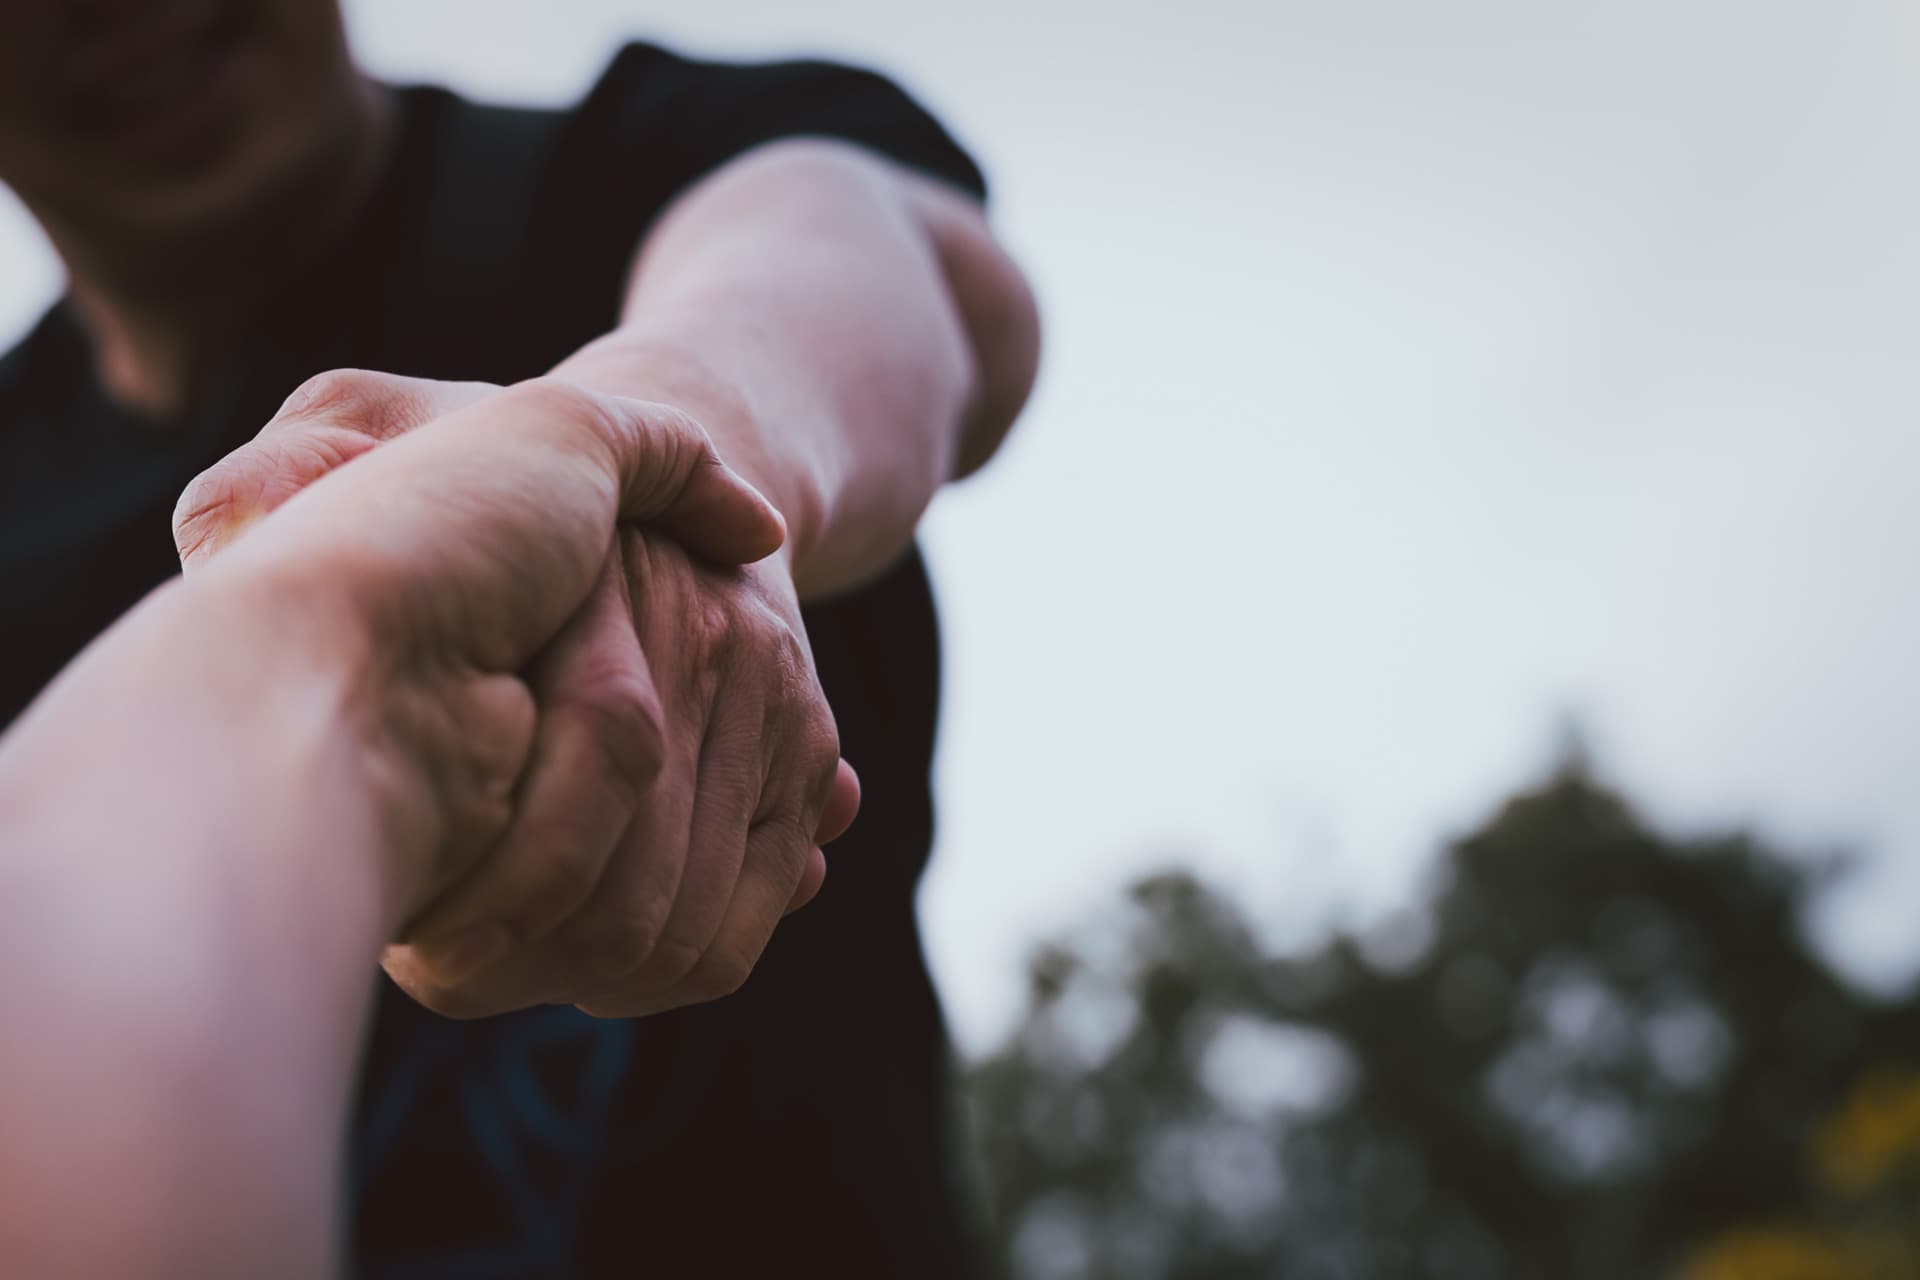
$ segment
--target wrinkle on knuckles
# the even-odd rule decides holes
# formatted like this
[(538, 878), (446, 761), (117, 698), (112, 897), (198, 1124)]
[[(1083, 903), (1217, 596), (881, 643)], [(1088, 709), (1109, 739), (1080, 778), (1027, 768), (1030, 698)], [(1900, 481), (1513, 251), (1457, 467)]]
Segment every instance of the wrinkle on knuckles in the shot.
[(836, 721), (810, 669), (804, 681), (792, 681), (780, 697), (770, 703), (763, 737), (761, 802), (755, 816), (756, 826), (783, 813), (792, 813), (801, 827), (815, 820), (828, 802), (840, 760), (840, 743)]
[(311, 483), (372, 446), (368, 441), (358, 450), (336, 430), (326, 429), (283, 440), (256, 440), (239, 448), (197, 475), (183, 490), (171, 518), (176, 549), (184, 562), (202, 559), (239, 536), (250, 525)]
[(392, 387), (379, 375), (363, 369), (340, 368), (323, 371), (308, 377), (283, 401), (269, 425), (331, 415), (349, 417), (367, 413), (388, 396)]
[(328, 425), (377, 443), (400, 436), (444, 413), (454, 412), (498, 391), (492, 384), (429, 380), (364, 369), (344, 368), (324, 371), (307, 379), (289, 396), (260, 434), (263, 438), (313, 425)]
[(692, 679), (704, 685), (722, 678), (735, 663), (743, 645), (739, 614), (725, 597), (697, 579), (689, 567), (686, 573), (688, 582), (680, 603), (678, 633), (681, 665)]

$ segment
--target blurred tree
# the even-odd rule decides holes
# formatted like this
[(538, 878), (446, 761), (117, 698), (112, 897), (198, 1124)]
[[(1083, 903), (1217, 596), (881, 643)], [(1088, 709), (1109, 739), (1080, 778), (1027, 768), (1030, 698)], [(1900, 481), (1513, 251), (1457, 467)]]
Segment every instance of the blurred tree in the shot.
[[(1006, 1048), (971, 1071), (969, 1097), (1009, 1269), (1023, 1280), (1144, 1277), (1534, 1280), (1687, 1275), (1690, 1279), (1920, 1276), (1887, 1243), (1920, 1200), (1873, 1198), (1920, 1144), (1920, 1089), (1860, 1085), (1920, 1063), (1920, 1001), (1878, 1003), (1840, 982), (1808, 946), (1798, 921), (1809, 896), (1837, 865), (1790, 864), (1743, 837), (1674, 841), (1653, 832), (1575, 761), (1446, 852), (1428, 905), (1358, 937), (1342, 935), (1308, 955), (1270, 956), (1235, 906), (1182, 872), (1136, 885), (1126, 909), (1034, 958), (1029, 1012)], [(1843, 1192), (1852, 1198), (1817, 1222), (1803, 1215)]]

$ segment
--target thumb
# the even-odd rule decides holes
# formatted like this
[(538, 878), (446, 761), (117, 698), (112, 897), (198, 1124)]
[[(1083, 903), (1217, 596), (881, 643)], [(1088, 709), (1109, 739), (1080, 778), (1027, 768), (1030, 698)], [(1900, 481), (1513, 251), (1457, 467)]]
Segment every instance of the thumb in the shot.
[(774, 553), (786, 542), (786, 521), (767, 497), (721, 459), (705, 429), (689, 415), (669, 405), (610, 396), (603, 399), (618, 410), (601, 422), (603, 438), (611, 445), (621, 488), (620, 517), (666, 532), (690, 552), (721, 565), (749, 564)]

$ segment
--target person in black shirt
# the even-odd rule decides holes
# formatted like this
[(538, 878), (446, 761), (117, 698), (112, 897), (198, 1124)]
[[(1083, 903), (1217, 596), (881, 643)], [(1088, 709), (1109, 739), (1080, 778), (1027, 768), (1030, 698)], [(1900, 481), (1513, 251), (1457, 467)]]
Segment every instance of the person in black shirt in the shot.
[[(632, 45), (572, 111), (482, 108), (435, 89), (386, 89), (353, 72), (334, 7), (322, 0), (78, 0), (0, 14), (0, 174), (39, 218), (70, 270), (68, 293), (0, 366), (0, 722), (10, 719), (85, 642), (175, 569), (169, 518), (181, 487), (272, 419), (274, 427), (190, 491), (177, 532), (189, 557), (216, 557), (249, 517), (381, 438), (508, 384), (548, 373), (687, 413), (786, 517), (787, 553), (730, 576), (699, 567), (664, 529), (623, 533), (594, 604), (525, 674), (541, 714), (507, 838), (388, 952), (387, 970), (432, 1009), (483, 1019), (449, 1022), (384, 987), (369, 1046), (351, 1153), (356, 1264), (364, 1276), (743, 1274), (800, 1266), (839, 1275), (964, 1275), (965, 1235), (949, 1180), (942, 1088), (946, 1048), (911, 912), (932, 829), (927, 783), (937, 690), (936, 621), (910, 532), (936, 485), (985, 461), (1018, 412), (1034, 376), (1037, 325), (1024, 282), (984, 228), (980, 173), (936, 123), (883, 78), (827, 63), (721, 66)], [(817, 842), (853, 784), (860, 771), (862, 819), (835, 849), (830, 887), (767, 938), (780, 912), (820, 886)]]

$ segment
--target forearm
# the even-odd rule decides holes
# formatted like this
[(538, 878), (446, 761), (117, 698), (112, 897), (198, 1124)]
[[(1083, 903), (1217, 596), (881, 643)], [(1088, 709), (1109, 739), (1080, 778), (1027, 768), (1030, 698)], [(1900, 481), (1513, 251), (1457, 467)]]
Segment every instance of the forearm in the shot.
[(76, 662), (0, 743), (0, 1017), (9, 1045), (0, 1063), (0, 1182), (11, 1189), (0, 1209), (0, 1271), (9, 1274), (289, 1274), (288, 1265), (324, 1271), (331, 1248), (340, 1138), (375, 959), (392, 923), (399, 886), (378, 857), (369, 808), (336, 732), (337, 686), (300, 661), (300, 641), (264, 621), (258, 604), (178, 582), (154, 594)]
[(646, 239), (619, 330), (572, 357), (555, 372), (599, 389), (672, 401), (702, 420), (726, 460), (762, 488), (787, 517), (796, 582), (807, 597), (841, 589), (879, 570), (903, 549), (938, 485), (983, 461), (1017, 413), (1031, 380), (1038, 333), (1026, 287), (964, 199), (837, 143), (781, 143), (738, 162), (683, 198)]

